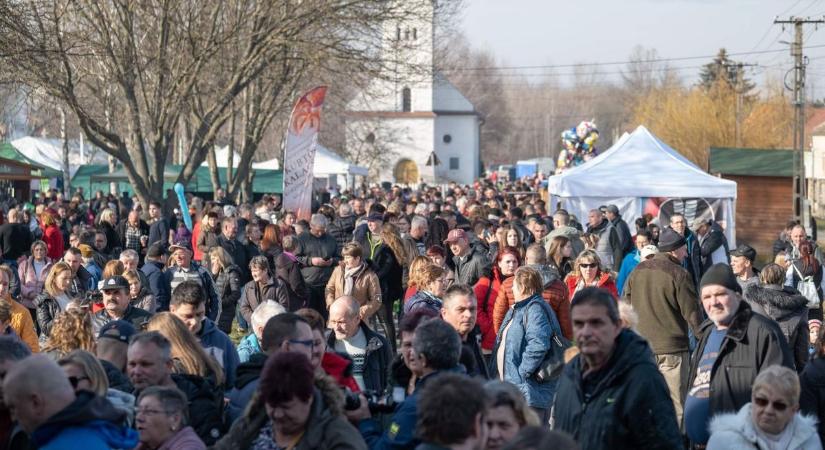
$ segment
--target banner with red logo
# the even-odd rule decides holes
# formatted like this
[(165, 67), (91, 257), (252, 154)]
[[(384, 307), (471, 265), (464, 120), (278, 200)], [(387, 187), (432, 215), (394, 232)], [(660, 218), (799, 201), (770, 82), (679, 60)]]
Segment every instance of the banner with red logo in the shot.
[(283, 210), (295, 212), (297, 219), (309, 220), (311, 215), (311, 202), (313, 190), (313, 168), (316, 150), (318, 133), (320, 128), (321, 112), (327, 87), (321, 86), (313, 89), (305, 94), (297, 101), (292, 113), (289, 124), (284, 152), (283, 179)]

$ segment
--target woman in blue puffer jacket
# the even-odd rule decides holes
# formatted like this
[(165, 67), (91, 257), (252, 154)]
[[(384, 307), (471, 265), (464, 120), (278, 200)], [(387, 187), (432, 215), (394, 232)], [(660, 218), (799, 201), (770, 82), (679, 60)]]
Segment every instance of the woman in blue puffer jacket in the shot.
[(520, 389), (529, 405), (544, 423), (548, 417), (555, 393), (557, 381), (540, 382), (534, 377), (551, 345), (554, 336), (562, 336), (561, 328), (553, 310), (543, 301), (542, 294), (543, 285), (541, 276), (534, 268), (522, 267), (515, 272), (512, 286), (515, 302), (507, 312), (499, 331), (493, 355), (498, 376), (501, 380), (512, 383)]

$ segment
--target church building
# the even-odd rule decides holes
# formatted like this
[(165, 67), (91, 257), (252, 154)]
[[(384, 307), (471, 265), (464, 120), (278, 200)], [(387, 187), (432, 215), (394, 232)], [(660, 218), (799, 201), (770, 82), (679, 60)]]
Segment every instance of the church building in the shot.
[(385, 154), (386, 161), (378, 169), (378, 180), (403, 184), (456, 182), (470, 185), (480, 174), (479, 138), (482, 121), (474, 107), (448, 79), (434, 69), (433, 59), (434, 29), (434, 13), (433, 0), (413, 0), (420, 4), (420, 12), (402, 22), (386, 23), (383, 28), (383, 60), (399, 62), (389, 64), (386, 75), (372, 80), (366, 90), (358, 94), (348, 105), (346, 143), (350, 154), (365, 146), (374, 146)]

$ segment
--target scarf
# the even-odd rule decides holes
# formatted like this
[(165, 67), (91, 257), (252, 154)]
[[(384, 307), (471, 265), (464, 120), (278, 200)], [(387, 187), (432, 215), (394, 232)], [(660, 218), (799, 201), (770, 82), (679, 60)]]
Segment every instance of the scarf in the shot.
[(345, 269), (344, 278), (344, 291), (343, 295), (352, 295), (352, 292), (357, 275), (363, 267), (365, 263), (361, 263), (360, 265), (354, 268), (349, 269)]

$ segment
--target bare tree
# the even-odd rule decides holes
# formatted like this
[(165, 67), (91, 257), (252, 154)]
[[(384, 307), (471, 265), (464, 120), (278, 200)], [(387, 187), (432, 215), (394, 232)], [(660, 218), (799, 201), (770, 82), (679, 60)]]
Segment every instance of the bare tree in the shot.
[(3, 78), (25, 84), (59, 100), (76, 117), (88, 140), (122, 163), (128, 177), (142, 203), (162, 196), (164, 168), (176, 144), (186, 144), (181, 149), (183, 168), (177, 181), (187, 182), (206, 157), (234, 110), (231, 105), (243, 96), (241, 161), (229, 187), (234, 193), (248, 180), (249, 167), (258, 145), (272, 120), (289, 107), (297, 88), (309, 88), (314, 79), (337, 76), (378, 75), (385, 64), (403, 64), (378, 58), (381, 22), (416, 15), (412, 2), (371, 0), (257, 0), (149, 1), (130, 0), (77, 2), (70, 0), (0, 0), (0, 56), (3, 60)]

